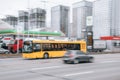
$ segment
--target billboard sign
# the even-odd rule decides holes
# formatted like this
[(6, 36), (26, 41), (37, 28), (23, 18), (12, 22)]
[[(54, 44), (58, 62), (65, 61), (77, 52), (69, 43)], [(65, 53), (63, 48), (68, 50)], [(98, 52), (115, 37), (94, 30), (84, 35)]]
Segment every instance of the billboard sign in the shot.
[(86, 21), (86, 25), (89, 26), (93, 26), (93, 17), (91, 16), (87, 16)]
[(120, 36), (103, 36), (99, 38), (102, 40), (120, 40)]

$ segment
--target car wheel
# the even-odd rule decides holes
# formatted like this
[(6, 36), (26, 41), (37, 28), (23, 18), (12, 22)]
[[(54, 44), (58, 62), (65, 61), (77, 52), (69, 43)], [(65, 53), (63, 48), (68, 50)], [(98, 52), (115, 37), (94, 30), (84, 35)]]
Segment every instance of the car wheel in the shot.
[(9, 54), (8, 50), (7, 52), (6, 50), (5, 54)]
[(43, 58), (46, 59), (50, 58), (49, 57), (48, 53), (45, 53)]
[(73, 63), (76, 64), (80, 63), (79, 62), (79, 60), (75, 59), (74, 59)]
[(94, 59), (93, 58), (89, 58), (89, 62), (92, 63), (94, 62)]
[(64, 64), (68, 63), (68, 61), (63, 61)]
[(12, 53), (15, 54), (17, 52), (13, 50), (12, 49)]

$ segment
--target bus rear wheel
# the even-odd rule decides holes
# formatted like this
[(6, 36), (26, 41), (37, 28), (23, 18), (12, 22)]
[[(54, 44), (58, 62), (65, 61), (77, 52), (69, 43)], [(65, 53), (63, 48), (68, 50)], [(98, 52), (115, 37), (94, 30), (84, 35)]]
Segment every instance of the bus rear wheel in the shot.
[(44, 59), (48, 59), (49, 57), (48, 53), (45, 53), (43, 57)]

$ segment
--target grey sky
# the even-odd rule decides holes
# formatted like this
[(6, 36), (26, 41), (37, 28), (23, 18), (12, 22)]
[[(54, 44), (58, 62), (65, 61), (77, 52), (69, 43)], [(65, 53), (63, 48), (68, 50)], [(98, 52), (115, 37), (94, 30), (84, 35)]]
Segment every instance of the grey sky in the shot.
[[(35, 7), (46, 8), (47, 10), (47, 14), (48, 12), (47, 17), (47, 23), (49, 23), (50, 19), (50, 11), (51, 13), (50, 8), (54, 6), (62, 4), (60, 5), (64, 5), (72, 7), (72, 5), (73, 3), (81, 1), (82, 0), (44, 0), (47, 1), (48, 1), (45, 5), (44, 7), (44, 3), (40, 1), (44, 1), (43, 0), (0, 0), (0, 18), (4, 17), (6, 15), (13, 15), (17, 16), (18, 14), (18, 10), (27, 10), (29, 8), (37, 8)], [(95, 1), (93, 0), (87, 0), (90, 1)]]

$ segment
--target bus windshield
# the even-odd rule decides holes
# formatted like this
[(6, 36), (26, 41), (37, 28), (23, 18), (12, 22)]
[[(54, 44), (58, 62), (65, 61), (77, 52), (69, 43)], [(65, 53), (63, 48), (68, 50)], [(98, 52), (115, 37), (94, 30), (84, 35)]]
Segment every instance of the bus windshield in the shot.
[(32, 42), (33, 41), (26, 41), (24, 42), (23, 51), (25, 53), (31, 53), (33, 50), (32, 45), (33, 47)]

